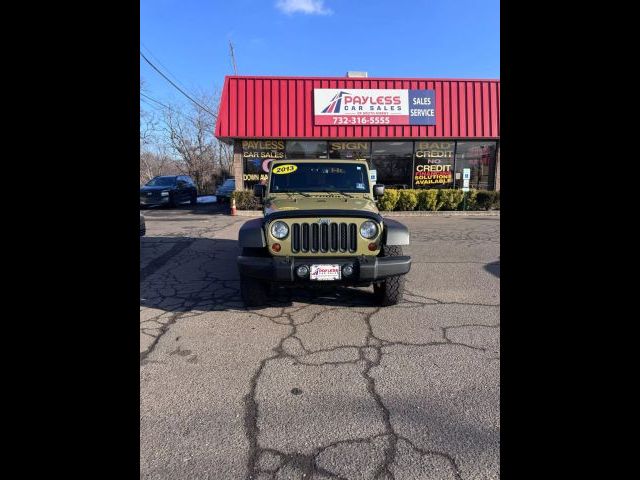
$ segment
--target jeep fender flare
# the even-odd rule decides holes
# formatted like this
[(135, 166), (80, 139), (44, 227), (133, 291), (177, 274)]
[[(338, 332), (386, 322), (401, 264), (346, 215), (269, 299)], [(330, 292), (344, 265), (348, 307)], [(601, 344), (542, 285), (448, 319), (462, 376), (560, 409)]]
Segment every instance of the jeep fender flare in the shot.
[(410, 245), (410, 234), (408, 228), (401, 223), (393, 219), (385, 218), (383, 221), (383, 234), (382, 245)]
[(240, 247), (245, 248), (263, 248), (267, 246), (263, 228), (263, 218), (257, 218), (248, 221), (241, 226), (238, 239)]

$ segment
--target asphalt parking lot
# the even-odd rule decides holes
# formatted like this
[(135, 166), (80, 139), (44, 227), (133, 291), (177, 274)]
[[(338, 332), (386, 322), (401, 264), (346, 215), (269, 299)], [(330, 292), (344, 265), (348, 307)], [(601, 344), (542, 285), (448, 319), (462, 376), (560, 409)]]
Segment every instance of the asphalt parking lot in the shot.
[(396, 218), (410, 227), (412, 267), (407, 279), (404, 303), (383, 309), (372, 305), (372, 289), (340, 289), (332, 291), (281, 290), (268, 308), (249, 311), (240, 303), (236, 265), (238, 229), (248, 218), (224, 215), (214, 204), (168, 210), (144, 210), (148, 234), (141, 238), (140, 335), (141, 479), (499, 479), (500, 409), (499, 333), (500, 273), (499, 217), (460, 216)]

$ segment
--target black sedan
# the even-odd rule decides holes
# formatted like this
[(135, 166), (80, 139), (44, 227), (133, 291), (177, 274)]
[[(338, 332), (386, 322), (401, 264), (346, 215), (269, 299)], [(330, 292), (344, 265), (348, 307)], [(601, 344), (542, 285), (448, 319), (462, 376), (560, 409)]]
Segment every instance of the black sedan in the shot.
[(149, 181), (147, 184), (140, 188), (140, 206), (165, 205), (174, 207), (181, 203), (188, 201), (194, 206), (197, 202), (197, 188), (190, 176), (180, 175), (174, 176), (158, 176)]

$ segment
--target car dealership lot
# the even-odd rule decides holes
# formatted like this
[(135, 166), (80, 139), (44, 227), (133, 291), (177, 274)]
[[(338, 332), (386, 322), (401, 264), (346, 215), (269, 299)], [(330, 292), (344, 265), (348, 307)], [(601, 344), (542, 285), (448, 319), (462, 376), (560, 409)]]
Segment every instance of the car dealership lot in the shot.
[(272, 306), (249, 311), (240, 303), (236, 265), (238, 229), (249, 218), (225, 216), (215, 204), (169, 210), (144, 210), (148, 232), (141, 240), (140, 361), (141, 415), (141, 478), (150, 479), (309, 479), (351, 478), (366, 479), (499, 479), (499, 217), (455, 216), (396, 218), (410, 227), (412, 244), (404, 249), (413, 257), (403, 304), (382, 308), (373, 305), (371, 289), (342, 289), (325, 291), (285, 290), (275, 292)]

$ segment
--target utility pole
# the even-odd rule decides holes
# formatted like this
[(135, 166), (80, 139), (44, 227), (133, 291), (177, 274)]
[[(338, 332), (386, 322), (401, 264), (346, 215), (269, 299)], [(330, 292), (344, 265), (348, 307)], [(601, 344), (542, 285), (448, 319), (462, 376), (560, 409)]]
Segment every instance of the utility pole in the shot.
[(237, 69), (234, 52), (233, 46), (231, 40), (229, 40), (230, 52), (230, 54), (234, 71), (234, 75), (238, 75)]

